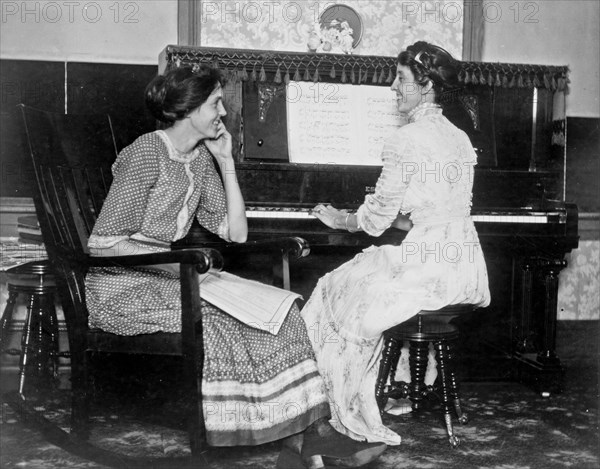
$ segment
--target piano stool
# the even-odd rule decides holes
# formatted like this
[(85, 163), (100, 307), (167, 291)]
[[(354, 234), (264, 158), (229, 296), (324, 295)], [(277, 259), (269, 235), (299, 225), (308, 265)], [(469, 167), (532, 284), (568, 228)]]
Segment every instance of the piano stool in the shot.
[[(56, 286), (49, 262), (45, 261), (35, 261), (6, 270), (9, 297), (0, 322), (0, 352), (20, 356), (19, 369), (19, 382), (18, 391), (20, 396), (24, 399), (25, 383), (26, 379), (31, 372), (35, 373), (38, 384), (47, 383), (56, 383), (58, 379), (58, 361), (60, 356), (67, 356), (68, 353), (59, 353), (59, 336), (58, 323), (54, 301), (55, 300)], [(7, 349), (5, 340), (13, 314), (15, 303), (19, 294), (25, 295), (27, 300), (27, 312), (22, 332), (20, 349)]]
[[(451, 414), (453, 409), (461, 424), (466, 424), (469, 418), (462, 411), (458, 391), (457, 379), (454, 371), (451, 344), (457, 340), (459, 335), (458, 328), (448, 321), (461, 314), (475, 310), (472, 305), (453, 305), (434, 311), (422, 311), (414, 318), (389, 329), (384, 334), (384, 344), (375, 393), (378, 405), (382, 414), (389, 398), (399, 399), (408, 397), (412, 404), (412, 411), (416, 412), (423, 408), (426, 399), (431, 395), (436, 396), (441, 401), (441, 407), (450, 445), (454, 448), (460, 445), (460, 440), (454, 433)], [(410, 383), (395, 381), (397, 367), (404, 341), (409, 341), (409, 362), (411, 379)], [(427, 368), (430, 342), (434, 346), (438, 375), (433, 385), (425, 385), (425, 376)], [(390, 383), (387, 387), (388, 377)]]

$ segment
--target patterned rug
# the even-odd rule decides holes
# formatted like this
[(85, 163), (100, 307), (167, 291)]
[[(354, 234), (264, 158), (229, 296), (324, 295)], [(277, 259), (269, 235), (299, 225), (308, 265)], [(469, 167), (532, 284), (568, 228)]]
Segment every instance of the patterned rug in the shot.
[[(453, 469), (547, 469), (556, 468), (595, 469), (599, 467), (598, 373), (597, 364), (573, 364), (567, 365), (566, 392), (544, 398), (521, 384), (504, 382), (484, 383), (468, 382), (461, 385), (462, 404), (470, 419), (466, 425), (455, 424), (455, 429), (462, 442), (457, 449), (450, 448), (439, 410), (434, 401), (425, 411), (396, 416), (386, 415), (385, 422), (402, 436), (402, 445), (389, 448), (379, 459), (364, 467), (371, 469), (413, 468), (418, 469), (446, 468)], [(4, 469), (15, 468), (99, 468), (113, 466), (137, 468), (183, 468), (189, 452), (188, 435), (182, 426), (183, 416), (177, 406), (176, 390), (165, 384), (153, 390), (124, 388), (119, 383), (104, 388), (94, 408), (93, 429), (90, 441), (94, 446), (89, 448), (70, 440), (68, 435), (69, 397), (67, 390), (54, 391), (31, 403), (37, 414), (29, 416), (14, 405), (2, 403), (2, 421), (0, 425), (0, 467)], [(207, 455), (207, 469), (275, 468), (280, 444), (276, 442), (264, 446), (210, 451)], [(104, 459), (104, 450), (123, 455), (123, 459)], [(63, 429), (57, 435), (51, 429)]]

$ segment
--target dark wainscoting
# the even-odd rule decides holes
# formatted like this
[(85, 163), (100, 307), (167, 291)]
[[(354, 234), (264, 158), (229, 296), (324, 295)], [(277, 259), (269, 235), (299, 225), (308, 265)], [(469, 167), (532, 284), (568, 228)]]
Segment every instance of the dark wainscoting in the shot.
[(566, 199), (570, 202), (577, 204), (580, 213), (585, 212), (591, 212), (596, 213), (600, 212), (600, 118), (567, 117), (567, 159), (566, 182)]
[(117, 145), (119, 149), (129, 144), (141, 134), (154, 130), (156, 126), (155, 121), (146, 109), (144, 99), (144, 91), (146, 86), (158, 72), (158, 66), (86, 63), (67, 63), (68, 86), (67, 101), (68, 112), (74, 114), (109, 113), (113, 121)]
[(16, 104), (23, 103), (34, 107), (56, 112), (64, 112), (65, 90), (64, 82), (65, 70), (65, 63), (18, 60), (0, 60), (0, 84), (2, 92), (0, 111), (0, 160), (1, 164), (0, 173), (0, 195), (11, 197), (31, 197), (30, 186), (33, 174), (28, 159), (24, 157), (25, 153), (22, 145), (20, 120), (16, 118)]
[(144, 90), (147, 84), (158, 73), (158, 66), (102, 63), (56, 62), (16, 60), (0, 60), (0, 84), (2, 91), (0, 119), (0, 148), (1, 176), (0, 197), (32, 197), (31, 186), (32, 174), (29, 164), (29, 159), (22, 146), (20, 122), (16, 113), (16, 105), (22, 103), (44, 110), (79, 114), (92, 113), (109, 113), (114, 121), (117, 144), (120, 149), (130, 143), (141, 134), (155, 129), (155, 122), (144, 106)]

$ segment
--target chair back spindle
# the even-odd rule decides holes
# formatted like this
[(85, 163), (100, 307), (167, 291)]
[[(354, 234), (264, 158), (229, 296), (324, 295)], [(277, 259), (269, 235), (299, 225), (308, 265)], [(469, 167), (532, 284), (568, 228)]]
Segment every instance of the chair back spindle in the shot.
[(68, 256), (87, 254), (87, 241), (112, 181), (111, 166), (118, 155), (111, 120), (108, 115), (58, 115), (23, 106), (20, 107), (23, 116), (27, 145), (33, 157), (34, 172), (40, 190), (36, 202), (42, 210), (37, 211), (44, 238), (45, 245), (52, 257), (64, 258), (68, 252)]

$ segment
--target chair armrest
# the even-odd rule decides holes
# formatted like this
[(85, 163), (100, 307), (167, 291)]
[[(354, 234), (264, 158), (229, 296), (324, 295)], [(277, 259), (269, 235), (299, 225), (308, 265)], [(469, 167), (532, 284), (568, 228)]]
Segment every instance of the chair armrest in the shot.
[[(289, 259), (297, 259), (308, 256), (310, 252), (310, 248), (309, 244), (305, 239), (298, 237), (282, 237), (269, 239), (251, 241), (244, 243), (220, 243), (215, 247), (227, 258), (228, 265), (235, 265), (237, 258), (240, 254), (259, 253), (267, 253), (278, 254), (281, 256), (282, 268), (281, 278), (284, 289), (290, 290), (290, 282)], [(180, 252), (180, 245), (174, 244), (172, 252)]]
[(278, 238), (251, 241), (244, 243), (237, 244), (231, 243), (227, 244), (222, 248), (223, 254), (238, 254), (256, 252), (268, 252), (288, 254), (291, 259), (298, 259), (310, 255), (310, 248), (309, 244), (305, 239), (298, 237), (283, 237)]
[(121, 256), (111, 256), (101, 257), (87, 256), (86, 262), (89, 267), (109, 267), (126, 266), (131, 267), (138, 266), (175, 263), (196, 265), (196, 269), (198, 273), (205, 273), (209, 271), (218, 271), (222, 270), (224, 262), (221, 253), (215, 249), (205, 248), (199, 248), (197, 249), (187, 249), (146, 254)]
[[(298, 237), (284, 237), (278, 238), (251, 241), (244, 243), (236, 244), (230, 243), (221, 248), (223, 255), (234, 259), (237, 255), (251, 253), (255, 252), (277, 254), (281, 257), (281, 277), (282, 287), (287, 290), (291, 289), (289, 264), (291, 259), (297, 259), (308, 256), (310, 252), (310, 248), (308, 243), (305, 239)], [(275, 278), (279, 277), (273, 270)]]

